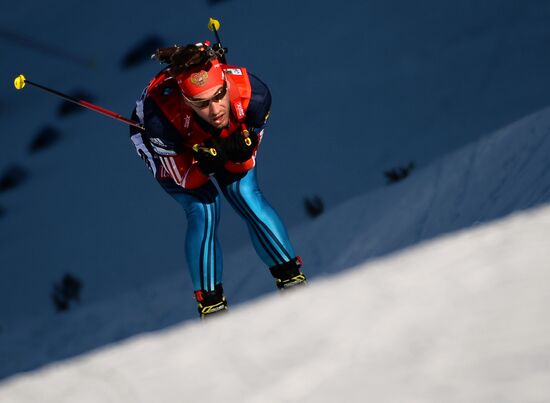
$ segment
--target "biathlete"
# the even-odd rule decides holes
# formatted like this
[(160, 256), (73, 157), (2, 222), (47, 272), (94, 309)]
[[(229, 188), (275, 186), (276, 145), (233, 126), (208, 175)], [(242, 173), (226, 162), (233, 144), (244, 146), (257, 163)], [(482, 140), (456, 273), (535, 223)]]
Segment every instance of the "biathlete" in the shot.
[(132, 126), (130, 130), (131, 140), (158, 182), (185, 210), (188, 222), (185, 244), (186, 257), (201, 318), (211, 314), (227, 310), (227, 302), (223, 292), (222, 281), (223, 260), (218, 235), (218, 227), (220, 216), (220, 197), (213, 178), (229, 203), (246, 223), (256, 252), (269, 269), (279, 290), (306, 283), (306, 278), (301, 269), (302, 261), (295, 253), (284, 225), (277, 213), (263, 196), (256, 179), (256, 154), (262, 138), (271, 107), (271, 96), (268, 87), (245, 68), (225, 64), (223, 54), (206, 42), (197, 44), (158, 49), (154, 57), (167, 65), (151, 81), (136, 104), (131, 118), (143, 124), (144, 131)]

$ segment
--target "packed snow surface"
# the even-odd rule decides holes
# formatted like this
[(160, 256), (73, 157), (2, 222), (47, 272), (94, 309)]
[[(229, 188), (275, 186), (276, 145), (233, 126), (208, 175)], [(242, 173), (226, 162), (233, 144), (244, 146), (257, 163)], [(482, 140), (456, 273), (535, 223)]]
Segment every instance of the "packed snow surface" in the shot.
[(77, 402), (185, 402), (199, 399), (205, 402), (365, 402), (546, 402), (550, 393), (550, 323), (547, 319), (550, 299), (547, 236), (550, 232), (550, 207), (545, 207), (472, 230), (457, 233), (355, 268), (337, 277), (317, 281), (304, 289), (268, 297), (232, 310), (225, 316), (202, 323), (192, 323), (141, 336), (30, 374), (14, 377), (0, 387), (0, 402), (72, 403)]

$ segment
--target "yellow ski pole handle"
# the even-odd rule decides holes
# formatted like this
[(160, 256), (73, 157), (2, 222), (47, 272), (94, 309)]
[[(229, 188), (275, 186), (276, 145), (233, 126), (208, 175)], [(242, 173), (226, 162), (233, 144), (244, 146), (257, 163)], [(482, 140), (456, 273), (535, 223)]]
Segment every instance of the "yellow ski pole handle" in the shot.
[(213, 156), (217, 156), (217, 152), (215, 148), (212, 148), (202, 147), (198, 144), (196, 144), (192, 147), (195, 152), (202, 151), (210, 154)]
[(212, 31), (218, 31), (220, 28), (220, 24), (219, 20), (213, 19), (215, 18), (211, 18), (209, 19), (208, 28)]
[(20, 90), (25, 87), (26, 81), (26, 77), (25, 79), (24, 75), (20, 75), (16, 77), (14, 81), (14, 85), (17, 90)]
[(242, 131), (242, 135), (245, 137), (244, 142), (246, 146), (250, 147), (252, 144), (252, 142), (249, 136), (250, 136), (249, 130), (245, 129)]

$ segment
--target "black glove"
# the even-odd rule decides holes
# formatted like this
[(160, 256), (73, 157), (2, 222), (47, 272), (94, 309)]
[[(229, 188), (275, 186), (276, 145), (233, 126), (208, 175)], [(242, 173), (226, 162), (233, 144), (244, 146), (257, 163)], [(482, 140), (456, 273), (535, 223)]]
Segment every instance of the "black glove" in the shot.
[(223, 146), (227, 160), (234, 162), (244, 162), (252, 157), (254, 150), (258, 143), (258, 135), (254, 132), (250, 132), (249, 136), (245, 137), (243, 133), (239, 132), (235, 132), (224, 140)]
[(198, 166), (201, 172), (206, 175), (214, 174), (223, 169), (224, 165), (227, 160), (223, 145), (223, 140), (221, 139), (212, 137), (204, 142), (203, 143), (196, 152), (196, 158)]

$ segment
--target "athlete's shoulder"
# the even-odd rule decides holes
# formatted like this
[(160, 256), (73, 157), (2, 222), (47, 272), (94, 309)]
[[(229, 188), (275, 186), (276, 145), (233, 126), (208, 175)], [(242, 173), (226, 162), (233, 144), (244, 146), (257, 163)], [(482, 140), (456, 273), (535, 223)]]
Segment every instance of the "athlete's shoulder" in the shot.
[(179, 93), (178, 91), (174, 91), (177, 89), (177, 83), (175, 79), (170, 75), (167, 68), (165, 68), (155, 75), (150, 81), (146, 88), (145, 92), (144, 97), (156, 97), (163, 96), (163, 97), (174, 94), (174, 95)]
[(145, 128), (145, 136), (151, 144), (156, 153), (160, 155), (170, 155), (181, 150), (182, 140), (179, 125), (180, 121), (179, 117), (183, 110), (187, 110), (181, 99), (180, 92), (175, 81), (168, 72), (164, 69), (157, 74), (149, 83), (143, 93), (140, 101), (138, 101), (138, 115)]
[(248, 124), (254, 127), (261, 127), (266, 123), (271, 107), (272, 100), (270, 91), (267, 85), (255, 75), (248, 73), (251, 89), (250, 102), (246, 113), (247, 115), (247, 120)]
[(248, 126), (255, 127), (262, 127), (265, 123), (271, 107), (271, 96), (270, 91), (267, 85), (255, 75), (251, 73), (244, 67), (225, 65), (224, 70), (232, 82), (236, 84), (239, 88), (240, 95), (247, 100), (242, 103), (246, 104), (246, 120)]

